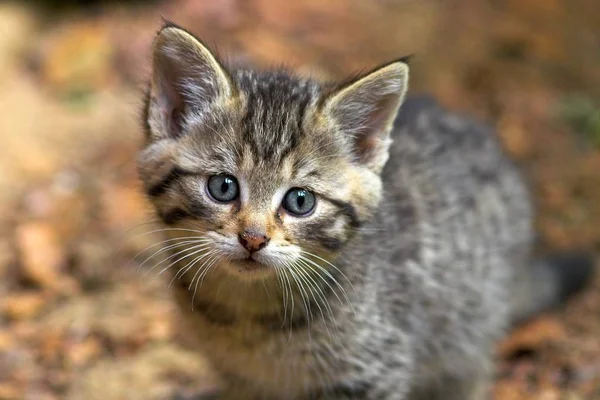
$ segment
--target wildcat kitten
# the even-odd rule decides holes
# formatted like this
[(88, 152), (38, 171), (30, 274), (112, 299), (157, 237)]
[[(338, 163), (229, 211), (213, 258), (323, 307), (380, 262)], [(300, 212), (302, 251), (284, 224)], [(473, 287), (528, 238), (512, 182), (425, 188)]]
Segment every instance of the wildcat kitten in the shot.
[(582, 287), (593, 269), (589, 258), (564, 257), (552, 263), (531, 261), (532, 212), (528, 191), (518, 172), (502, 153), (492, 132), (467, 118), (444, 111), (428, 98), (404, 99), (408, 84), (408, 66), (404, 58), (338, 84), (324, 84), (280, 71), (260, 72), (226, 66), (194, 36), (169, 22), (159, 32), (153, 44), (153, 70), (145, 110), (147, 143), (139, 156), (139, 172), (147, 192), (166, 228), (174, 293), (188, 331), (225, 381), (225, 399), (485, 399), (494, 342), (503, 335), (509, 324), (559, 302)]

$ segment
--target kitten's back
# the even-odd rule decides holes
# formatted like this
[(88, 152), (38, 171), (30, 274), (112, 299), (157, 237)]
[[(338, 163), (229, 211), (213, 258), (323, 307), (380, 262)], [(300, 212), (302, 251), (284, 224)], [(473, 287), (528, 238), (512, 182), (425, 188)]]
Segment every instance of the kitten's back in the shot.
[[(506, 227), (493, 232), (498, 242), (496, 250), (505, 252), (506, 256), (515, 264), (511, 266), (509, 308), (511, 324), (518, 324), (548, 309), (562, 304), (585, 287), (590, 281), (595, 269), (593, 258), (590, 252), (577, 251), (541, 256), (532, 255), (532, 245), (535, 235), (532, 224), (534, 217), (528, 185), (512, 161), (504, 153), (495, 132), (471, 118), (444, 110), (431, 96), (409, 96), (401, 108), (396, 120), (393, 135), (395, 142), (391, 149), (390, 161), (384, 171), (384, 177), (393, 180), (398, 171), (408, 167), (417, 181), (435, 181), (440, 193), (446, 190), (454, 200), (447, 204), (450, 214), (452, 206), (457, 210), (467, 211), (475, 205), (474, 199), (491, 187), (499, 193), (498, 204), (490, 204), (491, 208), (501, 211), (496, 221), (488, 220), (488, 223)], [(505, 231), (505, 242), (501, 231)], [(479, 217), (485, 219), (485, 213)]]

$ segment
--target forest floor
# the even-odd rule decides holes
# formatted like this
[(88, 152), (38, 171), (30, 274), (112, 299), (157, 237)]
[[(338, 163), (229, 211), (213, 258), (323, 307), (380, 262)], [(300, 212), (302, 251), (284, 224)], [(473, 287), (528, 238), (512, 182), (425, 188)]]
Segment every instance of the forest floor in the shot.
[[(100, 399), (123, 400), (172, 399), (176, 393), (212, 390), (217, 382), (206, 362), (192, 355), (174, 327), (176, 315), (164, 281), (136, 271), (158, 238), (150, 219), (150, 208), (141, 195), (135, 169), (135, 153), (142, 141), (138, 111), (148, 69), (148, 50), (162, 15), (188, 28), (232, 58), (265, 67), (284, 63), (321, 78), (336, 77), (411, 53), (415, 54), (412, 72), (412, 92), (431, 92), (443, 104), (494, 124), (505, 146), (529, 177), (539, 206), (538, 228), (548, 246), (560, 249), (579, 247), (600, 250), (600, 7), (597, 0), (465, 1), (460, 2), (347, 0), (286, 2), (271, 0), (180, 1), (135, 5), (101, 4), (88, 11), (39, 7), (35, 2), (1, 3), (0, 13), (0, 400)], [(561, 310), (542, 316), (514, 332), (499, 346), (495, 398), (502, 400), (600, 399), (600, 279)]]

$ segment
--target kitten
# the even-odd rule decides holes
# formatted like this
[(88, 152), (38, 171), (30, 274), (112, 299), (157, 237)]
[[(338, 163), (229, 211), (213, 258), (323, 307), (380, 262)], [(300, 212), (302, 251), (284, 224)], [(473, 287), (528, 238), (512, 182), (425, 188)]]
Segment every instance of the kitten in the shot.
[(428, 98), (405, 99), (410, 70), (404, 58), (338, 84), (321, 83), (280, 70), (265, 72), (226, 66), (207, 47), (185, 30), (167, 22), (153, 42), (153, 69), (145, 110), (146, 145), (139, 155), (139, 172), (147, 192), (167, 230), (170, 268), (175, 296), (188, 332), (224, 379), (224, 399), (482, 399), (490, 379), (493, 346), (511, 324), (557, 303), (583, 287), (593, 267), (587, 257), (570, 256), (547, 262), (532, 262), (532, 209), (528, 189), (515, 167), (502, 153), (493, 132), (467, 118), (445, 111)]

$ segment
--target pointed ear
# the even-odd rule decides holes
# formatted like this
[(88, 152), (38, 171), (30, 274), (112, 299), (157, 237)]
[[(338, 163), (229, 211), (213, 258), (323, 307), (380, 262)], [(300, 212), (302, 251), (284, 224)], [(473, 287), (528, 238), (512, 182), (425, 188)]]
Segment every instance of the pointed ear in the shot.
[(391, 142), (389, 136), (395, 117), (407, 91), (409, 71), (408, 65), (403, 61), (397, 61), (379, 68), (344, 86), (333, 93), (325, 103), (324, 112), (327, 117), (333, 119), (345, 137), (349, 135), (353, 153), (358, 161), (376, 172), (380, 172), (388, 158), (388, 149)]
[(172, 24), (168, 23), (161, 29), (154, 41), (152, 51), (152, 74), (147, 112), (149, 132), (150, 136), (155, 139), (168, 138), (176, 138), (183, 134), (185, 120), (192, 114), (196, 115), (201, 114), (216, 103), (232, 96), (232, 82), (228, 74), (216, 58), (201, 42), (188, 32)]

